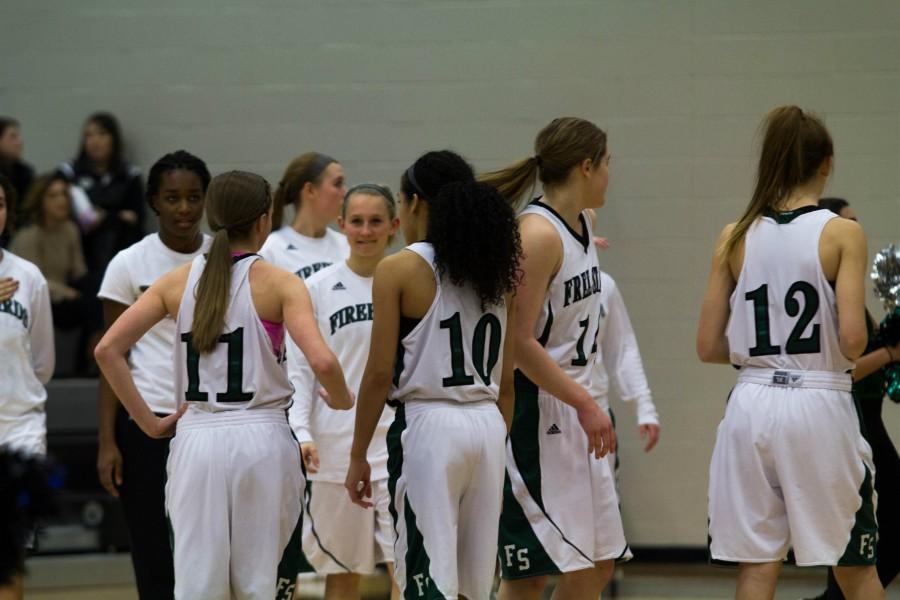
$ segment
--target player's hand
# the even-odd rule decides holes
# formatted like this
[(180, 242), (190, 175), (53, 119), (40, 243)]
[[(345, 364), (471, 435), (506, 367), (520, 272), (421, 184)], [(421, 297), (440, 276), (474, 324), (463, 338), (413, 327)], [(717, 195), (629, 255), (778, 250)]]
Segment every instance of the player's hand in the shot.
[(119, 492), (118, 488), (122, 485), (122, 465), (123, 461), (122, 456), (115, 442), (108, 442), (99, 444), (97, 463), (98, 476), (101, 484), (106, 491), (114, 497), (119, 497)]
[(644, 452), (650, 452), (655, 447), (659, 439), (660, 433), (660, 426), (657, 424), (645, 424), (639, 426), (639, 435), (642, 440), (645, 440)]
[(371, 475), (371, 469), (367, 460), (351, 458), (350, 465), (345, 482), (345, 486), (352, 502), (364, 508), (370, 508), (374, 504), (364, 499), (372, 497), (372, 488), (370, 479)]
[(616, 438), (610, 417), (591, 399), (576, 410), (580, 424), (588, 439), (588, 452), (597, 458), (601, 458), (610, 452), (615, 452), (616, 446)]
[(350, 398), (350, 406), (343, 406), (335, 407), (332, 403), (331, 397), (325, 388), (319, 388), (318, 394), (326, 403), (330, 408), (337, 410), (348, 410), (354, 406), (356, 398), (355, 395), (352, 391), (348, 389), (348, 393)]
[(300, 444), (301, 456), (308, 473), (317, 473), (320, 465), (320, 461), (317, 449), (313, 442), (304, 442)]
[(593, 241), (596, 247), (601, 250), (607, 250), (610, 246), (608, 238), (604, 237), (594, 236)]
[(147, 427), (141, 426), (141, 428), (150, 438), (159, 439), (171, 437), (175, 434), (177, 421), (181, 418), (188, 408), (188, 404), (183, 404), (176, 413), (162, 417), (156, 417)]
[(0, 278), (0, 302), (8, 300), (15, 294), (19, 286), (19, 282), (11, 277)]

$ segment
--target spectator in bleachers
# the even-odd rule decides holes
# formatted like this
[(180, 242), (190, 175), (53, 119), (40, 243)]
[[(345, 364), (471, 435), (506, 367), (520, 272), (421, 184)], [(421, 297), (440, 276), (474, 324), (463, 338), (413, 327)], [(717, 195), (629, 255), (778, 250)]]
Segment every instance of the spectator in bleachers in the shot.
[(96, 295), (108, 264), (117, 253), (141, 239), (143, 234), (144, 212), (143, 185), (139, 170), (124, 159), (121, 130), (117, 120), (111, 113), (99, 112), (89, 116), (85, 123), (78, 155), (75, 159), (61, 164), (59, 170), (73, 186), (72, 193), (75, 216), (84, 231), (83, 247), (87, 270), (84, 304), (85, 308), (84, 324), (87, 338), (87, 359), (79, 361), (78, 370), (86, 376), (97, 373), (92, 350), (102, 333), (103, 325), (102, 310)]
[(0, 117), (0, 173), (9, 179), (19, 198), (24, 198), (34, 178), (34, 172), (31, 166), (21, 160), (24, 146), (21, 135), (19, 122), (14, 119), (7, 117)]
[(139, 170), (124, 159), (121, 130), (117, 120), (111, 113), (99, 112), (90, 116), (85, 123), (78, 155), (74, 160), (60, 164), (60, 170), (69, 182), (77, 186), (87, 194), (94, 216), (86, 221), (81, 215), (79, 220), (85, 225), (84, 248), (88, 270), (99, 282), (108, 263), (117, 252), (131, 245), (142, 237), (144, 216), (143, 197), (143, 185)]
[(59, 172), (40, 176), (29, 191), (25, 201), (24, 215), (28, 224), (17, 232), (11, 244), (11, 251), (38, 266), (48, 282), (55, 328), (69, 330), (79, 326), (84, 316), (83, 302), (86, 268), (81, 246), (81, 235), (72, 218), (71, 200), (68, 181)]

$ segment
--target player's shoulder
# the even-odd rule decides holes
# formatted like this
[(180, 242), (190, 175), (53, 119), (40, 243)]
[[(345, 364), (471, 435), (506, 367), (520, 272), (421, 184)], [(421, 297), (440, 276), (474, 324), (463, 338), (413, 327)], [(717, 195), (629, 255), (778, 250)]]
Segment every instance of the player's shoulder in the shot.
[(340, 278), (340, 275), (344, 268), (345, 262), (341, 261), (328, 266), (306, 278), (305, 282), (310, 291), (318, 289), (325, 286), (335, 278)]
[(149, 233), (133, 244), (119, 251), (110, 262), (118, 262), (129, 263), (133, 262), (143, 264), (158, 244), (161, 244), (158, 233)]
[(617, 284), (614, 278), (608, 273), (602, 270), (600, 271), (601, 289), (605, 292), (611, 292), (617, 288)]
[(21, 280), (27, 280), (30, 282), (38, 284), (42, 283), (46, 283), (46, 279), (39, 267), (35, 264), (19, 256), (14, 254), (8, 250), (3, 250), (2, 261), (8, 261), (8, 271), (14, 273), (14, 277)]

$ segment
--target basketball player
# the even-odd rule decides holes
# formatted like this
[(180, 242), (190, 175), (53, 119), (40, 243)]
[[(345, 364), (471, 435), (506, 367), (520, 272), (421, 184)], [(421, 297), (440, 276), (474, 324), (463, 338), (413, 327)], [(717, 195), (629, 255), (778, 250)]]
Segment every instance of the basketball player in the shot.
[[(304, 278), (349, 256), (349, 248), (346, 238), (327, 226), (338, 217), (346, 190), (343, 168), (337, 161), (326, 155), (315, 152), (309, 152), (295, 158), (287, 167), (277, 188), (274, 200), (275, 207), (273, 223), (274, 230), (260, 251), (260, 255), (272, 264), (291, 271)], [(292, 224), (280, 227), (284, 208), (291, 204), (295, 210)]]
[[(256, 253), (271, 229), (272, 202), (268, 184), (259, 175), (234, 171), (213, 178), (207, 194), (207, 215), (214, 237), (208, 252), (158, 279), (111, 327), (96, 349), (96, 357), (111, 387), (140, 428), (154, 439), (171, 435), (179, 418), (178, 434), (172, 442), (167, 466), (166, 507), (172, 526), (176, 599), (215, 599), (235, 597), (251, 599), (291, 598), (300, 546), (300, 491), (304, 483), (299, 449), (287, 420), (286, 409), (290, 406), (292, 389), (283, 366), (283, 337), (285, 328), (307, 357), (333, 408), (352, 407), (352, 397), (344, 382), (341, 367), (318, 333), (305, 286), (296, 276), (260, 260)], [(176, 315), (174, 390), (180, 408), (172, 415), (157, 417), (136, 386), (125, 358), (130, 348), (165, 315)]]
[(615, 436), (609, 416), (599, 407), (590, 389), (595, 370), (601, 291), (600, 269), (593, 245), (591, 210), (603, 206), (609, 175), (609, 157), (605, 133), (590, 122), (576, 118), (558, 118), (537, 134), (535, 156), (483, 177), (511, 201), (516, 201), (535, 186), (535, 176), (543, 184), (545, 195), (527, 206), (520, 217), (523, 244), (522, 279), (517, 290), (517, 317), (513, 331), (516, 338), (516, 413), (507, 445), (507, 475), (500, 529), (499, 556), (503, 578), (499, 595), (506, 600), (541, 598), (549, 575), (560, 574), (553, 598), (595, 600), (612, 575), (615, 560), (631, 557), (623, 532), (613, 475), (607, 460), (599, 459), (615, 449)]
[[(105, 379), (101, 375), (98, 415), (98, 474), (103, 487), (122, 502), (130, 538), (131, 554), (139, 596), (144, 599), (161, 600), (174, 597), (174, 572), (165, 508), (166, 462), (169, 450), (169, 438), (154, 439), (146, 435), (122, 408)], [(102, 302), (107, 328), (158, 279), (173, 269), (190, 262), (209, 248), (210, 238), (200, 231), (206, 190), (211, 177), (206, 165), (200, 158), (181, 150), (162, 156), (149, 170), (146, 199), (158, 218), (159, 230), (117, 254), (107, 267), (98, 295)], [(136, 386), (155, 414), (170, 415), (176, 411), (172, 358), (175, 342), (175, 321), (169, 316), (151, 328), (131, 349), (128, 361)]]
[(518, 275), (519, 239), (514, 211), (490, 186), (475, 183), (471, 167), (458, 155), (448, 150), (424, 154), (401, 177), (399, 216), (408, 247), (378, 264), (373, 287), (374, 320), (370, 352), (362, 383), (346, 487), (354, 502), (370, 508), (375, 488), (366, 454), (388, 395), (397, 406), (395, 419), (388, 433), (389, 487), (396, 531), (394, 576), (403, 598), (484, 600), (490, 596), (494, 572), (498, 522), (502, 496), (503, 444), (513, 407), (512, 372), (512, 336), (505, 331), (514, 316), (511, 296)]
[[(393, 417), (393, 409), (383, 412), (367, 456), (373, 471), (372, 481), (374, 511), (352, 504), (343, 485), (348, 468), (355, 416), (355, 411), (332, 411), (319, 396), (319, 386), (305, 361), (296, 359), (300, 351), (288, 346), (288, 372), (295, 389), (291, 416), (302, 411), (309, 426), (294, 428), (305, 458), (308, 475), (306, 506), (308, 517), (304, 523), (303, 552), (317, 572), (326, 575), (325, 599), (334, 600), (360, 598), (360, 574), (372, 574), (377, 563), (393, 564), (393, 529), (388, 509), (386, 432)], [(338, 222), (350, 245), (350, 257), (316, 273), (306, 280), (320, 332), (328, 345), (335, 351), (346, 373), (350, 389), (357, 391), (368, 354), (372, 319), (372, 276), (399, 225), (393, 196), (388, 188), (375, 184), (360, 184), (348, 190)]]
[[(50, 300), (47, 282), (36, 265), (0, 248), (0, 277), (18, 282), (10, 298), (0, 301), (0, 351), (3, 367), (0, 371), (0, 445), (8, 451), (18, 451), (30, 455), (43, 457), (46, 453), (46, 421), (45, 406), (47, 395), (44, 386), (51, 378), (55, 364), (55, 354)], [(15, 190), (7, 177), (0, 175), (0, 237), (11, 227), (13, 217), (16, 213)], [(22, 580), (25, 547), (30, 544), (30, 540), (18, 540), (20, 545), (16, 548), (15, 567), (16, 572), (10, 585), (0, 585), (0, 594), (7, 594), (13, 598), (21, 598), (23, 593)]]
[[(615, 428), (615, 421), (609, 400), (610, 382), (620, 399), (633, 405), (636, 415), (640, 438), (645, 440), (645, 452), (651, 451), (659, 441), (660, 428), (658, 415), (645, 374), (636, 338), (622, 296), (614, 279), (602, 270), (600, 276), (601, 291), (597, 338), (598, 348), (591, 391), (603, 410), (609, 414)], [(609, 452), (607, 458), (618, 480), (619, 452)]]
[(719, 428), (710, 468), (709, 499), (710, 556), (713, 560), (740, 564), (736, 599), (773, 599), (779, 571), (791, 545), (799, 566), (830, 565), (845, 596), (853, 600), (876, 600), (885, 596), (874, 566), (877, 535), (872, 485), (873, 471), (870, 447), (860, 434), (860, 424), (851, 394), (850, 371), (866, 345), (864, 282), (867, 243), (860, 225), (816, 206), (832, 169), (833, 143), (821, 119), (794, 106), (782, 106), (767, 114), (754, 195), (740, 220), (723, 228), (717, 244), (698, 326), (697, 351), (701, 361), (736, 365), (741, 369)]

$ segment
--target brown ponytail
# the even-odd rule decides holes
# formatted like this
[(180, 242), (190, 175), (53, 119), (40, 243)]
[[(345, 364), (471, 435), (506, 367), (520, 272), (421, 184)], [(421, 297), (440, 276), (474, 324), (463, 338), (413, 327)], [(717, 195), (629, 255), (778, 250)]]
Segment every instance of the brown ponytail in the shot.
[(538, 179), (545, 188), (561, 185), (568, 179), (571, 169), (587, 158), (597, 165), (606, 153), (607, 139), (605, 132), (589, 121), (574, 117), (564, 117), (555, 119), (540, 131), (535, 141), (535, 156), (521, 160), (506, 168), (481, 175), (479, 180), (492, 186), (511, 204), (516, 204), (529, 189), (533, 189)]
[(317, 185), (321, 182), (322, 176), (329, 165), (338, 162), (330, 156), (316, 152), (307, 152), (295, 158), (288, 164), (276, 190), (274, 198), (273, 225), (273, 231), (282, 226), (284, 209), (289, 205), (293, 205), (299, 210), (301, 198), (301, 193), (307, 182)]
[(230, 242), (246, 237), (260, 216), (267, 213), (272, 203), (272, 198), (269, 186), (265, 179), (256, 174), (239, 171), (232, 171), (212, 178), (207, 191), (206, 210), (209, 225), (214, 234), (213, 242), (207, 254), (206, 264), (197, 285), (192, 336), (192, 344), (195, 350), (201, 354), (211, 352), (216, 346), (223, 331), (230, 290), (232, 258), (230, 252)]
[(765, 129), (758, 168), (756, 185), (750, 202), (725, 242), (722, 257), (727, 261), (754, 221), (768, 210), (778, 208), (790, 195), (794, 188), (810, 180), (825, 160), (833, 156), (833, 144), (832, 139), (822, 120), (796, 106), (780, 106), (769, 112), (763, 123)]

